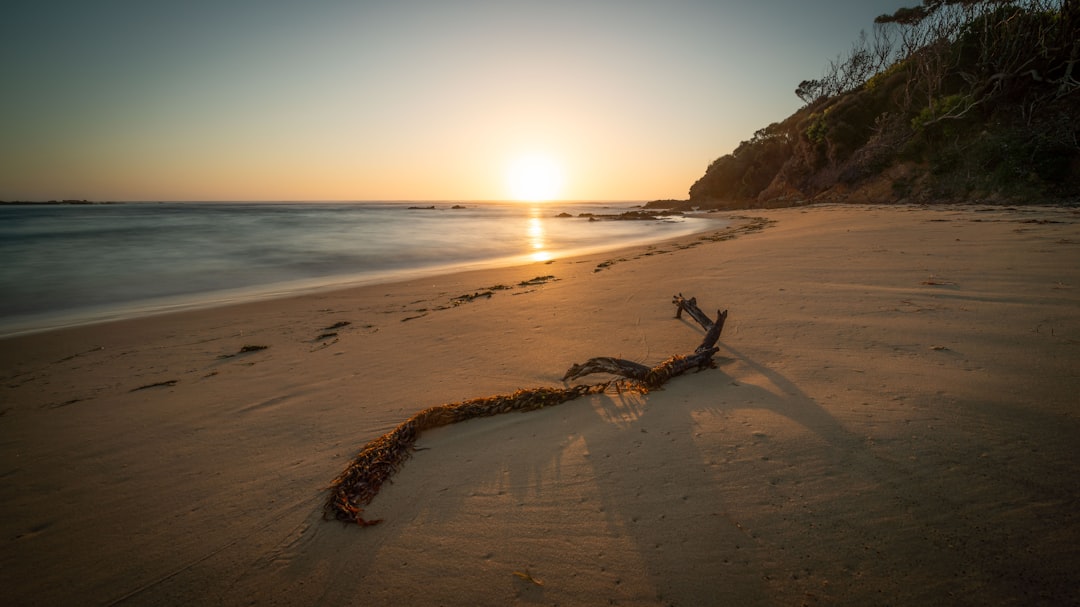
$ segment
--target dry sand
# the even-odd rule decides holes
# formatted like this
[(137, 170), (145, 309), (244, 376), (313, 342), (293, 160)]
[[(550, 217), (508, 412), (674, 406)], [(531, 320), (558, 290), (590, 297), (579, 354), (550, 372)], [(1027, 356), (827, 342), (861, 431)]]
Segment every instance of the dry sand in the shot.
[[(776, 223), (725, 241), (690, 238), (632, 251), (61, 330), (0, 341), (1, 585), (9, 605), (601, 605), (1080, 605), (1080, 211), (1054, 208), (820, 206), (752, 212)], [(700, 342), (700, 328), (673, 318), (672, 294), (695, 295), (705, 310), (730, 309), (716, 369), (680, 377), (647, 396), (607, 393), (539, 411), (472, 421), (423, 434), (418, 451), (366, 511), (386, 521), (367, 529), (321, 520), (324, 489), (362, 445), (424, 407), (528, 387), (557, 385), (569, 364), (608, 354), (652, 365)], [(511, 287), (454, 307), (452, 298), (498, 285)], [(518, 283), (548, 274), (556, 278), (533, 286)]]

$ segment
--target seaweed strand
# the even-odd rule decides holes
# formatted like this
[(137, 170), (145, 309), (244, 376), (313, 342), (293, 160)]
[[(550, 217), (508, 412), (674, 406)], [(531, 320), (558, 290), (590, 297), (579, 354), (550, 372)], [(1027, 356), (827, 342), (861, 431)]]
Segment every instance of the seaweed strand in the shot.
[(634, 390), (643, 393), (659, 388), (672, 378), (694, 368), (702, 369), (714, 366), (712, 356), (719, 350), (714, 346), (727, 315), (726, 311), (719, 313), (717, 322), (713, 322), (698, 309), (693, 299), (685, 300), (680, 294), (672, 300), (677, 307), (677, 316), (686, 310), (707, 331), (705, 339), (693, 354), (682, 356), (676, 355), (651, 368), (634, 362), (608, 357), (593, 358), (581, 365), (573, 364), (564, 377), (564, 381), (595, 373), (610, 373), (624, 378), (591, 384), (562, 387), (542, 387), (519, 390), (513, 393), (478, 398), (431, 407), (418, 412), (391, 431), (367, 443), (339, 476), (332, 481), (324, 508), (324, 517), (365, 526), (377, 524), (381, 519), (370, 520), (363, 518), (363, 508), (371, 503), (381, 488), (416, 451), (416, 440), (426, 430), (472, 419), (512, 412), (524, 412), (557, 405), (590, 394), (602, 393), (614, 384), (616, 388)]

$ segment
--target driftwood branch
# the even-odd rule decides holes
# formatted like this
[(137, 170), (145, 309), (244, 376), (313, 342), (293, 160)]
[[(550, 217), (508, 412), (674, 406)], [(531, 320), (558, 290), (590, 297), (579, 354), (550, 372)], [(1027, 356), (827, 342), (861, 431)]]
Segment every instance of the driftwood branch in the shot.
[[(518, 391), (511, 394), (479, 398), (428, 408), (414, 415), (390, 432), (375, 439), (363, 447), (344, 472), (332, 481), (324, 508), (326, 517), (367, 527), (380, 521), (363, 519), (363, 508), (373, 500), (382, 486), (410, 458), (421, 431), (471, 419), (516, 411), (529, 411), (559, 404), (585, 395), (603, 392), (615, 381), (611, 380), (594, 384), (556, 388), (544, 387)], [(633, 388), (643, 392), (659, 388), (671, 378), (693, 369), (713, 367), (712, 357), (719, 349), (715, 346), (727, 317), (727, 311), (719, 312), (714, 322), (699, 309), (694, 298), (687, 300), (680, 294), (673, 298), (678, 319), (686, 311), (705, 331), (704, 339), (693, 353), (683, 356), (676, 355), (653, 367), (617, 358), (599, 357), (571, 366), (564, 376), (564, 382), (597, 373), (604, 373), (619, 376)]]
[(576, 380), (587, 375), (598, 373), (606, 373), (616, 375), (635, 380), (644, 380), (652, 368), (641, 364), (623, 359), (608, 357), (595, 357), (581, 364), (574, 364), (567, 370), (562, 379), (566, 381)]
[(675, 356), (652, 368), (629, 360), (606, 357), (599, 357), (590, 359), (584, 363), (572, 365), (563, 377), (564, 381), (573, 380), (595, 373), (606, 373), (619, 376), (635, 382), (644, 390), (657, 388), (672, 377), (683, 373), (692, 368), (705, 368), (711, 366), (713, 356), (718, 350), (715, 346), (723, 329), (727, 316), (727, 311), (717, 311), (717, 320), (713, 321), (697, 306), (696, 298), (687, 299), (681, 294), (673, 296), (673, 303), (676, 307), (676, 318), (681, 318), (684, 311), (706, 331), (702, 342), (691, 355)]
[(685, 299), (681, 293), (673, 297), (673, 304), (677, 307), (676, 318), (681, 318), (682, 312), (686, 312), (706, 330), (706, 334), (701, 345), (695, 351), (699, 352), (713, 347), (718, 340), (727, 319), (728, 311), (717, 311), (717, 320), (713, 321), (700, 310), (696, 303), (696, 298)]

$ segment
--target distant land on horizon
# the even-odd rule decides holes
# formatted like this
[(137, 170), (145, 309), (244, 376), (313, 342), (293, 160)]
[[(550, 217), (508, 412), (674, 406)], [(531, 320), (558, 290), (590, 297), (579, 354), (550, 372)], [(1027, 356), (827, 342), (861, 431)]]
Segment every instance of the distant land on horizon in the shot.
[(65, 199), (63, 200), (33, 201), (0, 201), (0, 205), (86, 205), (109, 204), (121, 204), (120, 202), (112, 201), (92, 201), (84, 199)]

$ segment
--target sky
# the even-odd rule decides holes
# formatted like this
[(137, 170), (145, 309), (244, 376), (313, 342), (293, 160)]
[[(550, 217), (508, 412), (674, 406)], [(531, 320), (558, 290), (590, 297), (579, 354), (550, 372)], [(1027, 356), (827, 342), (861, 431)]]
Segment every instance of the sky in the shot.
[(730, 152), (760, 128), (787, 117), (802, 105), (793, 92), (800, 80), (819, 77), (830, 60), (845, 52), (876, 16), (916, 2), (899, 0), (641, 0), (492, 0), (184, 0), (16, 0), (5, 5), (0, 30), (0, 200), (498, 200), (533, 196), (572, 200), (639, 201), (687, 197), (687, 191), (714, 159)]

